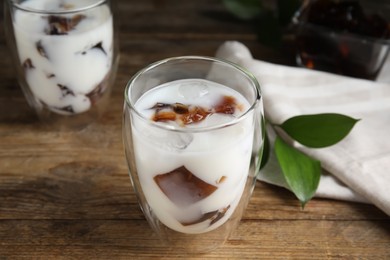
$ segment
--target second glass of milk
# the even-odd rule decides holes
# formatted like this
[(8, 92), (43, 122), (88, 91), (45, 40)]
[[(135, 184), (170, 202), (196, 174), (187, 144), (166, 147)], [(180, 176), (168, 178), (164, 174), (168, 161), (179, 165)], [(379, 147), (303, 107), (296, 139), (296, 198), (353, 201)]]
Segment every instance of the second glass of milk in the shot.
[(223, 243), (239, 222), (253, 190), (260, 162), (259, 155), (262, 150), (264, 130), (263, 125), (263, 105), (258, 83), (253, 76), (237, 65), (212, 58), (191, 56), (166, 59), (153, 64), (138, 72), (129, 82), (125, 91), (125, 99), (123, 129), (123, 136), (130, 177), (140, 205), (148, 222), (168, 248), (184, 248), (189, 252), (204, 252), (215, 248)]
[(108, 101), (115, 76), (118, 58), (117, 42), (115, 41), (113, 15), (110, 1), (106, 0), (7, 0), (8, 5), (6, 18), (7, 38), (14, 53), (14, 58), (16, 62), (19, 82), (30, 106), (34, 108), (41, 120), (59, 128), (66, 127), (83, 127), (98, 118), (103, 112)]

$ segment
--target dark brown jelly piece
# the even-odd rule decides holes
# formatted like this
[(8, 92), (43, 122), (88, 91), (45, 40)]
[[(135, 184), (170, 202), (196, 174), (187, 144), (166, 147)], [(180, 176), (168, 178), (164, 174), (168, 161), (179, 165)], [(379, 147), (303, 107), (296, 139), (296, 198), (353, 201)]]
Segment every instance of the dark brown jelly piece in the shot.
[(214, 215), (210, 224), (210, 226), (217, 222), (218, 221), (222, 218), (223, 218), (227, 211), (229, 210), (230, 206), (230, 205), (227, 207), (217, 211), (215, 215)]
[(60, 89), (62, 93), (62, 96), (70, 95), (75, 96), (74, 92), (66, 86), (65, 85), (57, 84), (57, 85)]
[(237, 106), (237, 104), (235, 98), (231, 96), (223, 96), (223, 97), (220, 101), (215, 107), (214, 109), (216, 113), (230, 114), (234, 114), (235, 110), (235, 109)]
[(236, 109), (242, 110), (242, 105), (238, 104), (237, 103), (235, 98), (231, 96), (223, 96), (219, 102), (215, 106), (209, 110), (202, 107), (198, 106), (187, 105), (179, 103), (168, 104), (164, 103), (157, 103), (150, 109), (155, 109), (155, 113), (152, 118), (153, 121), (176, 121), (180, 122), (184, 125), (186, 125), (199, 122), (203, 120), (213, 113), (234, 114)]
[(159, 122), (162, 121), (175, 121), (176, 119), (176, 113), (172, 111), (167, 110), (169, 111), (162, 110), (156, 112), (153, 118), (153, 121)]
[(108, 72), (104, 79), (90, 92), (86, 95), (90, 100), (93, 105), (97, 103), (99, 99), (103, 96), (106, 91), (107, 87), (108, 88), (110, 76), (110, 72)]
[(52, 15), (48, 17), (49, 27), (46, 31), (47, 34), (52, 35), (65, 35), (70, 31), (74, 29), (80, 22), (82, 20), (86, 18), (84, 15), (79, 14), (72, 17), (73, 18), (69, 18), (58, 16)]
[(33, 64), (31, 59), (29, 58), (25, 60), (22, 65), (25, 69), (31, 69), (35, 68)]
[(160, 121), (174, 121), (178, 118), (180, 119), (179, 115), (186, 114), (189, 112), (188, 108), (189, 107), (185, 105), (180, 103), (169, 104), (163, 103), (158, 102), (150, 109), (155, 109), (155, 113), (152, 119), (152, 120), (157, 122)]
[(74, 110), (72, 106), (70, 105), (60, 108), (57, 108), (57, 109), (72, 113), (74, 113)]
[(70, 105), (62, 107), (60, 107), (50, 106), (43, 101), (41, 100), (39, 100), (40, 102), (43, 106), (48, 107), (52, 109), (63, 111), (74, 114), (75, 113), (73, 107)]
[(157, 102), (159, 103), (157, 103), (152, 107), (151, 108), (151, 109), (155, 109), (156, 111), (160, 111), (162, 109), (166, 108), (170, 108), (171, 106), (171, 104), (163, 103)]
[(197, 177), (188, 170), (183, 166), (182, 166), (172, 171), (164, 174), (156, 175), (154, 178), (154, 180), (161, 190), (172, 202), (178, 206), (182, 207), (186, 207), (201, 200), (206, 198), (214, 192), (218, 188), (206, 182), (205, 182)]
[(39, 42), (36, 42), (36, 48), (38, 52), (41, 56), (46, 58), (48, 59), (47, 53), (46, 52), (43, 46), (41, 41), (37, 41)]
[(91, 49), (95, 49), (94, 48), (101, 50), (106, 56), (107, 54), (102, 45), (102, 44), (101, 40), (100, 42), (93, 46)]
[(217, 180), (217, 184), (223, 183), (227, 178), (226, 176), (221, 176), (220, 179)]
[(93, 46), (88, 49), (81, 52), (82, 55), (86, 55), (88, 51), (93, 49), (97, 49), (101, 51), (106, 55), (107, 55), (107, 54), (103, 47), (102, 42), (101, 40), (100, 42), (99, 42)]
[(195, 123), (199, 122), (205, 119), (210, 113), (210, 112), (201, 107), (195, 106), (196, 107), (191, 107), (188, 113), (182, 115), (181, 118), (180, 118), (184, 125)]
[(218, 210), (210, 212), (204, 214), (198, 219), (194, 221), (188, 222), (182, 222), (180, 223), (184, 226), (188, 226), (198, 224), (210, 219), (212, 219), (218, 212)]
[(210, 112), (201, 107), (195, 106), (190, 107), (186, 105), (179, 103), (170, 104), (162, 103), (157, 103), (150, 109), (155, 109), (155, 113), (152, 118), (152, 120), (157, 122), (162, 121), (173, 121), (178, 120), (185, 125), (198, 122), (204, 120), (210, 113)]
[[(51, 107), (57, 110), (63, 111), (74, 114), (75, 113), (73, 107), (70, 105), (62, 107)], [(46, 104), (42, 102), (44, 104), (47, 106)]]
[(178, 114), (185, 114), (189, 112), (189, 110), (188, 106), (180, 103), (176, 103), (172, 105), (174, 112)]
[(227, 211), (230, 207), (230, 204), (228, 207), (218, 210), (210, 212), (204, 214), (197, 220), (190, 222), (182, 222), (180, 223), (184, 226), (187, 226), (196, 224), (201, 223), (207, 220), (211, 220), (210, 224), (208, 225), (210, 226), (217, 222), (219, 220), (225, 215)]

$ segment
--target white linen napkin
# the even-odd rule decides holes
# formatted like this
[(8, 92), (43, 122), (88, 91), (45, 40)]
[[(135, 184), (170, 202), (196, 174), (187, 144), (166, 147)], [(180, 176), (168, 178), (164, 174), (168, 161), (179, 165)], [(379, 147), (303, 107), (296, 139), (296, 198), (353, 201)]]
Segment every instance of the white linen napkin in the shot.
[[(390, 216), (390, 84), (358, 79), (306, 69), (277, 65), (253, 59), (249, 50), (242, 44), (238, 42), (225, 42), (217, 51), (216, 56), (237, 63), (255, 75), (260, 84), (264, 101), (265, 118), (273, 124), (280, 124), (291, 117), (306, 114), (329, 113), (341, 113), (360, 120), (345, 139), (333, 146), (319, 149), (309, 149), (296, 142), (293, 143), (296, 148), (321, 161), (324, 170), (315, 196), (344, 200), (372, 203)], [(286, 184), (277, 166), (276, 160), (272, 154), (268, 165), (260, 172), (259, 179), (274, 184), (286, 187)], [(273, 134), (271, 130), (271, 140)]]

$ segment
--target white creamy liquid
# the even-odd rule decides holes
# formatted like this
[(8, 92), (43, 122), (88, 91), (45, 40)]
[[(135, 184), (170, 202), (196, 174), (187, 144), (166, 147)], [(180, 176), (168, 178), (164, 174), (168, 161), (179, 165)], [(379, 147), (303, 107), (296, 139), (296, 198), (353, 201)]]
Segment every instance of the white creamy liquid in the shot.
[[(138, 100), (134, 107), (149, 119), (153, 113), (152, 108), (157, 102), (164, 103), (179, 103), (210, 108), (223, 96), (233, 96), (241, 106), (242, 110), (237, 109), (233, 115), (217, 114), (211, 114), (203, 121), (185, 126), (181, 126), (173, 122), (158, 122), (157, 124), (168, 124), (170, 128), (194, 130), (189, 132), (183, 132), (167, 131), (156, 126), (155, 122), (142, 120), (132, 113), (132, 129), (137, 169), (141, 185), (147, 201), (153, 212), (163, 224), (174, 230), (185, 233), (203, 233), (214, 229), (225, 223), (234, 211), (241, 197), (247, 180), (252, 150), (254, 121), (252, 111), (233, 125), (216, 130), (199, 132), (200, 128), (219, 125), (231, 122), (248, 110), (250, 105), (241, 94), (225, 86), (205, 80), (197, 79), (190, 79), (176, 81), (162, 85), (147, 92)], [(154, 178), (170, 172), (183, 166), (195, 176), (203, 182), (214, 187), (215, 191), (203, 199), (190, 203), (182, 194), (184, 187), (177, 186), (173, 183), (169, 184), (177, 198), (172, 200), (162, 190)]]
[[(102, 84), (110, 72), (113, 56), (113, 22), (111, 13), (107, 5), (102, 5), (83, 12), (66, 15), (70, 18), (78, 14), (85, 16), (76, 26), (63, 35), (48, 35), (49, 26), (47, 16), (31, 13), (21, 10), (16, 10), (14, 16), (14, 28), (19, 58), (22, 65), (29, 59), (32, 65), (25, 69), (27, 83), (38, 102), (47, 106), (51, 111), (61, 114), (76, 114), (89, 110), (92, 103), (88, 95)], [(74, 9), (96, 2), (89, 0), (28, 0), (21, 3), (23, 7), (42, 10), (62, 11), (70, 6)]]

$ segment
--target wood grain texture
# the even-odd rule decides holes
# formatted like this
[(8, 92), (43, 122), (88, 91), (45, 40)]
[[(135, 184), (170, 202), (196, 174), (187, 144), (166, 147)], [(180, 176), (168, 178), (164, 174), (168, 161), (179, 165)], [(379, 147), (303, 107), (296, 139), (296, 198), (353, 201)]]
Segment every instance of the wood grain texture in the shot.
[(151, 62), (168, 57), (186, 55), (213, 55), (218, 46), (227, 40), (240, 40), (250, 48), (256, 58), (289, 65), (290, 58), (263, 46), (257, 40), (252, 27), (231, 17), (218, 0), (208, 1), (151, 0), (139, 1), (117, 0), (121, 57), (119, 71), (108, 110), (100, 121), (83, 130), (59, 132), (42, 127), (28, 106), (17, 84), (4, 37), (4, 28), (0, 27), (0, 260), (21, 258), (46, 259), (182, 259), (184, 255), (187, 259), (390, 259), (390, 218), (372, 205), (317, 199), (310, 201), (304, 210), (300, 210), (299, 203), (292, 194), (284, 189), (258, 182), (241, 224), (223, 247), (204, 255), (187, 255), (185, 250), (170, 252), (160, 244), (145, 220), (140, 210), (128, 176), (121, 138), (121, 125), (124, 87), (131, 76), (138, 70)]

